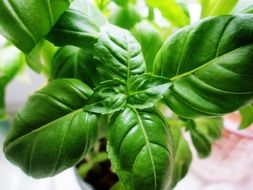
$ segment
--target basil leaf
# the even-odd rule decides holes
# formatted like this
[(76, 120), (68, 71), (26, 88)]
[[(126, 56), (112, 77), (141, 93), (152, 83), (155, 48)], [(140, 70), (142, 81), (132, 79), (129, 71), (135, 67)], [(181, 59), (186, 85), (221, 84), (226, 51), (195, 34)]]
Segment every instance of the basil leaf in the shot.
[(153, 63), (156, 55), (161, 47), (162, 47), (163, 41), (162, 35), (160, 33), (150, 22), (146, 21), (142, 21), (142, 22), (135, 25), (132, 31), (133, 34), (138, 41), (141, 45), (147, 68), (147, 72), (153, 72)]
[(119, 177), (122, 183), (127, 189), (136, 190), (142, 189), (143, 190), (148, 190), (152, 189), (157, 190), (161, 190), (166, 189), (171, 181), (173, 148), (170, 146), (171, 140), (171, 136), (168, 127), (157, 112), (153, 110), (137, 111), (136, 109), (126, 108), (126, 109), (115, 114), (112, 118), (107, 130), (108, 148), (108, 152), (113, 168)]
[(26, 54), (26, 61), (29, 67), (33, 69), (34, 71), (38, 73), (42, 73), (48, 77), (49, 78), (51, 78), (51, 66), (53, 57), (55, 54), (57, 50), (57, 49), (54, 45), (47, 41), (43, 40), (39, 42), (32, 51), (28, 54)]
[(220, 117), (217, 117), (213, 118), (199, 118), (194, 120), (195, 125), (196, 129), (206, 136), (210, 141), (211, 142), (215, 141), (221, 138), (222, 137), (223, 125), (223, 119)]
[(14, 44), (21, 50), (26, 53), (29, 53), (37, 43), (39, 41), (49, 32), (59, 17), (68, 7), (71, 1), (72, 0), (56, 0), (52, 1), (46, 0), (30, 0), (29, 2), (25, 1), (15, 0), (2, 0), (0, 3), (0, 10), (1, 14), (0, 21), (0, 33)]
[(128, 84), (127, 88), (128, 90), (127, 95), (127, 100), (128, 104), (135, 108), (142, 109), (153, 107), (155, 103), (162, 99), (164, 94), (169, 87), (170, 84), (168, 79), (163, 77), (156, 76), (151, 74), (142, 74), (144, 75), (139, 75), (131, 76), (129, 80), (128, 79)]
[(241, 118), (241, 120), (240, 129), (244, 129), (250, 126), (251, 126), (251, 125), (253, 122), (253, 105), (249, 105), (245, 107), (240, 110)]
[(102, 74), (106, 73), (109, 80), (113, 78), (117, 78), (121, 79), (126, 80), (132, 75), (141, 74), (145, 72), (145, 62), (142, 54), (140, 45), (136, 40), (130, 33), (129, 31), (120, 28), (115, 26), (110, 25), (106, 25), (101, 28), (101, 34), (95, 47), (95, 58), (99, 60), (103, 64), (99, 65), (98, 69)]
[(190, 166), (192, 161), (192, 154), (190, 149), (186, 140), (181, 136), (180, 140), (179, 138), (178, 146), (175, 152), (174, 165), (173, 169), (172, 182), (171, 186), (172, 188), (176, 186), (177, 183), (185, 177), (188, 172)]
[(26, 104), (15, 116), (13, 124), (4, 144), (4, 151), (7, 158), (12, 162), (20, 167), (27, 174), (36, 178), (52, 176), (76, 164), (82, 159), (84, 155), (92, 146), (98, 135), (98, 116), (84, 111), (82, 107), (86, 104), (87, 100), (93, 92), (87, 85), (76, 79), (60, 79), (51, 82), (45, 87), (35, 93), (31, 96)]
[(59, 19), (49, 34), (48, 33), (47, 39), (53, 43), (58, 46), (71, 45), (83, 48), (88, 50), (93, 47), (93, 46), (96, 42), (100, 31), (100, 27), (93, 19), (88, 16), (87, 15), (75, 10), (68, 9)]
[(169, 107), (180, 116), (191, 118), (206, 115), (220, 115), (226, 113), (231, 112), (252, 101), (253, 95), (253, 83), (249, 82), (253, 80), (253, 53), (252, 55), (253, 47), (252, 43), (253, 41), (253, 15), (240, 15), (236, 16), (225, 16), (213, 17), (206, 19), (195, 25), (183, 29), (168, 39), (159, 52), (154, 63), (154, 73), (172, 79), (172, 84), (166, 94), (164, 100)]
[(209, 139), (200, 131), (196, 128), (196, 125), (193, 120), (187, 120), (186, 123), (186, 127), (189, 129), (192, 141), (192, 142), (198, 153), (198, 155), (200, 158), (204, 158), (210, 155), (211, 151), (211, 143)]
[[(106, 19), (103, 15), (101, 11), (94, 5), (89, 1), (91, 0), (76, 0), (72, 2), (70, 8), (80, 12), (84, 14), (90, 19), (91, 19), (93, 23), (94, 23), (98, 26), (101, 26), (107, 23)], [(103, 1), (105, 0), (101, 0)]]
[(0, 52), (0, 58), (1, 56), (0, 65), (0, 120), (6, 117), (5, 104), (5, 89), (8, 84), (24, 66), (24, 62), (25, 63), (23, 54), (16, 48), (13, 46), (8, 46), (6, 47), (1, 47)]
[(168, 122), (170, 125), (170, 130), (172, 134), (173, 143), (174, 151), (173, 170), (172, 178), (172, 182), (170, 186), (172, 190), (176, 185), (177, 183), (185, 177), (188, 171), (192, 161), (192, 154), (187, 142), (184, 138), (181, 130), (182, 126), (177, 122), (176, 123), (172, 120), (168, 120)]
[(251, 13), (252, 15), (253, 11), (253, 2), (251, 1), (239, 1), (233, 11), (233, 14), (239, 14), (243, 13), (243, 14), (247, 13)]
[(238, 2), (238, 0), (229, 0), (223, 1), (225, 0), (200, 0), (200, 1), (202, 8), (202, 17), (212, 16), (219, 15), (229, 14)]
[(125, 108), (127, 103), (127, 96), (125, 90), (126, 89), (125, 85), (120, 82), (116, 80), (109, 80), (111, 81), (106, 81), (101, 83), (95, 90), (94, 94), (92, 95), (84, 109), (88, 111), (97, 113), (106, 114), (113, 113), (113, 112), (121, 110)]
[(115, 25), (119, 26), (126, 29), (130, 29), (137, 23), (141, 21), (141, 16), (139, 12), (140, 11), (136, 9), (134, 5), (130, 4), (126, 4), (128, 5), (121, 7), (117, 7), (112, 13), (108, 18), (110, 22), (111, 23)]
[(97, 65), (97, 61), (93, 58), (93, 52), (91, 51), (87, 51), (77, 47), (71, 46), (64, 46), (58, 50), (53, 59), (52, 66), (52, 79), (63, 78), (75, 78), (80, 80), (92, 87), (96, 86), (101, 80), (96, 69)]
[(145, 0), (146, 2), (149, 6), (154, 8), (158, 8), (164, 17), (173, 25), (178, 27), (182, 27), (188, 25), (190, 22), (189, 14), (188, 11), (185, 10), (184, 6), (181, 5), (183, 4), (178, 3), (174, 0), (158, 0), (160, 1), (154, 0)]

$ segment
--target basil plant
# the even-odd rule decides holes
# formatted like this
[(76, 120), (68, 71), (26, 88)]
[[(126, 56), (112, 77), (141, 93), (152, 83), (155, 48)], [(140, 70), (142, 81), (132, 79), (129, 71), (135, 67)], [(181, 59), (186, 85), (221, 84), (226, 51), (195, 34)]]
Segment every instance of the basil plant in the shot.
[[(146, 0), (149, 10), (148, 20), (142, 19), (135, 7), (134, 1), (115, 1), (119, 9), (109, 16), (110, 23), (106, 17), (109, 8), (104, 3), (100, 11), (88, 1), (54, 0), (0, 0), (0, 33), (24, 53), (29, 66), (39, 73), (46, 73), (48, 77), (48, 84), (30, 96), (27, 102), (16, 114), (4, 144), (4, 152), (8, 160), (22, 169), (27, 175), (38, 178), (53, 176), (79, 163), (101, 137), (107, 138), (107, 151), (113, 170), (126, 190), (157, 190), (172, 189), (180, 179), (185, 176), (191, 161), (191, 152), (179, 125), (186, 126), (200, 157), (205, 157), (210, 153), (211, 141), (220, 137), (220, 116), (251, 104), (253, 99), (253, 14), (224, 15), (207, 17), (190, 26), (189, 14), (184, 5), (171, 1), (170, 8), (177, 11), (169, 13), (160, 1)], [(154, 9), (159, 9), (166, 20), (172, 23), (174, 34), (165, 35), (155, 26), (153, 18)], [(169, 120), (163, 108), (170, 109), (180, 122)], [(209, 14), (210, 10), (205, 6), (203, 16), (217, 15), (218, 9)], [(212, 121), (207, 123), (204, 117)], [(105, 117), (109, 122), (103, 122)], [(121, 27), (114, 25), (118, 23)]]

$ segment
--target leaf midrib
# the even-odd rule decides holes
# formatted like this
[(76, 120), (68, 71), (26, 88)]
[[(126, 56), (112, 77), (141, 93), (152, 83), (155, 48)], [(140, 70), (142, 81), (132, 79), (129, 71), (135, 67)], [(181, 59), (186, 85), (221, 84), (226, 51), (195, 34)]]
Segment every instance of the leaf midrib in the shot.
[[(149, 154), (153, 170), (154, 178), (154, 182), (155, 188), (154, 190), (158, 189), (157, 188), (157, 183), (156, 168), (154, 163), (154, 159), (152, 154), (151, 147), (148, 137), (148, 136), (142, 121), (138, 112), (135, 108), (132, 108), (132, 109), (136, 115), (137, 117), (137, 119), (140, 125), (142, 132), (144, 136), (146, 144), (145, 142), (145, 144), (147, 147)], [(132, 176), (133, 178), (133, 175)]]
[(253, 46), (252, 44), (248, 44), (248, 45), (243, 46), (235, 49), (222, 55), (211, 60), (206, 63), (203, 64), (189, 71), (176, 76), (170, 78), (171, 81), (174, 81), (180, 78), (188, 76), (195, 72), (196, 72), (205, 67), (215, 62), (215, 60), (217, 60), (223, 57), (233, 53), (241, 49), (249, 46)]
[(43, 125), (40, 127), (26, 134), (19, 137), (5, 145), (5, 147), (4, 151), (6, 152), (9, 148), (15, 144), (28, 136), (32, 135), (42, 130), (43, 130), (48, 127), (52, 124), (56, 122), (57, 122), (63, 118), (72, 114), (74, 115), (74, 114), (84, 111), (83, 108), (80, 108), (74, 111), (64, 115), (44, 125)]

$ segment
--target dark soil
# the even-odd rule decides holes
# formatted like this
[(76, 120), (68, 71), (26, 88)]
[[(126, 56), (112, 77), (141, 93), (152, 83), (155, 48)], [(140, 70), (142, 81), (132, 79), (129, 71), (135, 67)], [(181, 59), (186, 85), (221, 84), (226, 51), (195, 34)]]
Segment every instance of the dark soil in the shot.
[(87, 183), (91, 184), (96, 190), (108, 190), (118, 181), (118, 177), (111, 171), (111, 165), (109, 160), (106, 161), (101, 163), (94, 167), (88, 174), (84, 179)]

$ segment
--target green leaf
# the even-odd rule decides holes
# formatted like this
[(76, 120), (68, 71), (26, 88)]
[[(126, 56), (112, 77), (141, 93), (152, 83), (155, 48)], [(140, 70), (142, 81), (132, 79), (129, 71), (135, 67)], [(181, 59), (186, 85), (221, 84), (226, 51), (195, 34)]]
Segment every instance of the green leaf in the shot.
[(32, 95), (22, 109), (15, 116), (13, 124), (5, 141), (4, 146), (4, 151), (7, 158), (13, 163), (21, 168), (27, 174), (36, 178), (52, 176), (76, 164), (83, 159), (84, 154), (91, 148), (98, 135), (98, 116), (84, 111), (82, 107), (86, 104), (87, 100), (93, 92), (87, 85), (76, 79), (60, 79), (51, 82), (46, 86)]
[(145, 0), (146, 2), (149, 6), (154, 8), (158, 8), (164, 17), (173, 25), (178, 27), (182, 27), (187, 25), (190, 24), (190, 20), (188, 11), (185, 10), (184, 6), (181, 5), (183, 4), (178, 3), (174, 0)]
[(16, 48), (13, 46), (8, 46), (0, 49), (0, 58), (1, 56), (0, 65), (0, 87), (5, 87), (16, 75), (23, 67), (25, 62), (24, 61), (24, 57), (22, 53)]
[(186, 123), (187, 128), (189, 129), (192, 141), (192, 142), (198, 153), (198, 155), (200, 158), (204, 158), (210, 155), (211, 151), (211, 143), (209, 139), (200, 131), (196, 128), (196, 125), (193, 120), (187, 120)]
[[(76, 0), (71, 4), (70, 8), (78, 11), (84, 14), (90, 19), (98, 26), (101, 26), (107, 23), (107, 22), (101, 11), (90, 2), (90, 0)], [(101, 0), (104, 1), (106, 1), (105, 0)], [(107, 1), (109, 0), (106, 0)]]
[(48, 33), (47, 39), (53, 43), (58, 46), (71, 45), (79, 47), (87, 50), (91, 49), (96, 42), (100, 31), (100, 27), (97, 22), (93, 21), (95, 20), (88, 15), (87, 15), (79, 11), (68, 9), (59, 19), (49, 34)]
[(240, 14), (244, 13), (243, 14), (247, 13), (251, 13), (252, 15), (253, 11), (253, 2), (251, 1), (239, 1), (233, 11), (234, 14)]
[(165, 103), (175, 112), (182, 117), (191, 118), (206, 115), (219, 115), (234, 111), (252, 101), (253, 97), (253, 82), (253, 52), (253, 15), (247, 15), (213, 17), (203, 20), (199, 23), (181, 30), (169, 38), (158, 53), (154, 63), (154, 73), (158, 75), (170, 78), (172, 82), (169, 90), (164, 96)]
[(213, 118), (199, 118), (194, 120), (195, 125), (196, 129), (206, 136), (211, 142), (215, 141), (221, 138), (222, 137), (223, 125), (223, 119), (220, 117), (215, 117)]
[(131, 4), (129, 4), (123, 7), (117, 7), (115, 11), (109, 16), (109, 22), (113, 24), (121, 27), (126, 29), (130, 29), (137, 23), (141, 21), (141, 16), (139, 10), (137, 10), (135, 6)]
[(132, 31), (133, 34), (138, 41), (141, 45), (147, 68), (147, 72), (153, 72), (153, 63), (156, 55), (159, 50), (162, 46), (163, 42), (163, 38), (159, 31), (149, 22), (147, 21), (142, 21), (142, 22), (135, 25)]
[(26, 55), (26, 61), (30, 68), (32, 68), (35, 72), (39, 73), (43, 73), (45, 75), (49, 78), (51, 78), (51, 67), (53, 57), (55, 54), (57, 50), (57, 48), (53, 45), (47, 41), (43, 40), (41, 41), (40, 41), (30, 53)]
[(97, 65), (97, 61), (93, 58), (93, 52), (91, 51), (84, 50), (77, 47), (71, 46), (65, 46), (61, 48), (60, 48), (55, 55), (52, 62), (52, 79), (63, 78), (75, 78), (80, 80), (92, 87), (96, 86), (101, 80), (96, 69)]
[(241, 109), (240, 112), (241, 116), (241, 120), (240, 129), (244, 129), (250, 126), (253, 122), (253, 105), (248, 105), (250, 106), (247, 106)]
[(51, 29), (59, 17), (68, 7), (71, 1), (72, 0), (30, 0), (26, 1), (14, 0), (2, 0), (0, 3), (0, 10), (1, 14), (0, 21), (0, 33), (6, 38), (14, 44), (21, 50), (26, 53), (29, 53), (35, 46)]
[(129, 2), (129, 0), (112, 0), (112, 1), (121, 6), (126, 6)]
[(6, 87), (17, 74), (24, 66), (24, 62), (25, 63), (23, 54), (16, 48), (13, 46), (8, 46), (4, 47), (0, 47), (0, 58), (1, 56), (0, 65), (0, 119), (6, 118), (5, 101), (5, 91)]
[(187, 142), (183, 137), (182, 134), (179, 140), (177, 148), (175, 152), (174, 164), (172, 178), (172, 182), (171, 187), (175, 187), (177, 183), (185, 177), (188, 172), (190, 166), (192, 161), (192, 154)]
[(127, 97), (127, 103), (133, 107), (135, 108), (142, 109), (153, 107), (155, 103), (162, 99), (164, 94), (167, 90), (168, 89), (170, 84), (168, 79), (163, 77), (156, 76), (151, 74), (142, 74), (144, 75), (139, 75), (131, 76), (129, 80), (128, 79), (128, 83), (127, 90), (128, 88)]
[(84, 108), (87, 112), (88, 111), (96, 113), (107, 114), (124, 109), (126, 107), (127, 101), (127, 96), (125, 91), (126, 89), (125, 85), (120, 82), (116, 80), (109, 80), (111, 81), (106, 81), (101, 83), (98, 87), (95, 88), (95, 91)]
[(173, 143), (174, 151), (174, 160), (173, 167), (172, 182), (170, 186), (172, 190), (176, 185), (177, 183), (185, 177), (191, 164), (192, 160), (192, 154), (187, 142), (184, 138), (182, 133), (181, 129), (183, 126), (184, 125), (179, 125), (179, 123), (171, 122), (173, 121), (169, 120), (168, 121), (170, 124), (170, 130), (172, 134)]
[(228, 14), (231, 13), (232, 9), (235, 7), (238, 2), (238, 0), (225, 0), (227, 1), (221, 0), (200, 0), (200, 1), (202, 8), (202, 17), (212, 16)]
[(112, 118), (107, 130), (108, 148), (108, 152), (113, 168), (119, 177), (121, 182), (125, 186), (127, 190), (151, 190), (160, 190), (167, 189), (171, 179), (173, 159), (173, 150), (171, 146), (171, 137), (168, 126), (166, 124), (157, 112), (153, 110), (149, 110), (137, 111), (136, 109), (126, 108), (126, 109), (115, 114)]
[(120, 28), (115, 26), (110, 25), (106, 25), (101, 28), (101, 34), (95, 47), (95, 58), (99, 60), (102, 64), (100, 65), (98, 69), (101, 74), (106, 74), (106, 76), (109, 80), (113, 78), (119, 78), (124, 80), (128, 80), (131, 75), (143, 74), (145, 71), (145, 62), (142, 54), (140, 45), (139, 44), (129, 31)]

